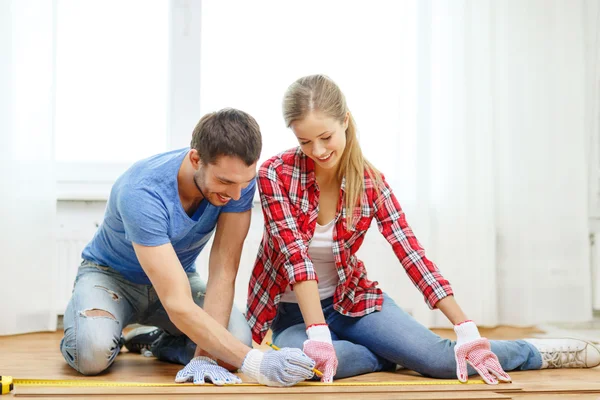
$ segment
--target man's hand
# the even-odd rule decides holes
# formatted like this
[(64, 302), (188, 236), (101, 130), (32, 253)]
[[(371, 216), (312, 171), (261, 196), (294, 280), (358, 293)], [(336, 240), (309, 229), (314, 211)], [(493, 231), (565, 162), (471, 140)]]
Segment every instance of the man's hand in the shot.
[(220, 366), (226, 369), (231, 372), (234, 372), (238, 370), (238, 368), (221, 360), (215, 358), (207, 352), (201, 349), (197, 349), (195, 353), (195, 357), (203, 356), (204, 357), (215, 360), (219, 366)]
[(264, 353), (256, 349), (251, 350), (246, 356), (242, 365), (241, 370), (246, 375), (264, 385), (281, 387), (284, 386), (291, 386), (301, 381), (312, 378), (314, 374), (313, 369), (316, 363), (312, 360), (299, 349), (291, 348), (283, 348), (278, 351), (271, 350)]
[(235, 384), (239, 384), (243, 382), (239, 377), (229, 372), (224, 368), (220, 366), (213, 360), (207, 357), (200, 356), (194, 358), (181, 370), (177, 374), (175, 380), (176, 383), (183, 383), (191, 381), (195, 384), (204, 384), (207, 379), (215, 385)]

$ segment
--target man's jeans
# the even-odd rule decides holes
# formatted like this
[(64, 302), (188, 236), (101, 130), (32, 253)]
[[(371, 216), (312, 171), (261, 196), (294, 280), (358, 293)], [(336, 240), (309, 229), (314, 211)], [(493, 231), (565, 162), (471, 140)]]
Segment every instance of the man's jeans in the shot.
[[(61, 351), (68, 364), (76, 370), (85, 375), (99, 374), (110, 366), (120, 350), (119, 342), (123, 328), (131, 323), (156, 326), (166, 331), (152, 348), (153, 353), (162, 360), (186, 365), (192, 359), (196, 347), (194, 343), (175, 327), (169, 318), (152, 285), (135, 284), (127, 280), (113, 269), (84, 260), (78, 270), (72, 295), (64, 316), (64, 336), (60, 344)], [(228, 330), (239, 340), (251, 347), (251, 334), (244, 315), (234, 307), (231, 314)], [(187, 273), (194, 302), (202, 308), (206, 291), (206, 284), (197, 273)], [(87, 316), (85, 311), (104, 310), (113, 316)]]
[[(395, 370), (397, 364), (426, 376), (438, 378), (456, 378), (456, 364), (454, 351), (455, 341), (441, 338), (396, 305), (390, 297), (384, 294), (384, 303), (381, 311), (372, 313), (362, 317), (347, 317), (334, 310), (332, 298), (326, 299), (321, 302), (326, 321), (330, 328), (333, 342), (339, 364), (335, 378), (342, 378), (385, 370)], [(299, 307), (294, 303), (280, 303), (277, 315), (272, 327), (274, 344), (280, 347), (288, 347), (303, 348), (303, 342), (307, 340), (306, 329)], [(497, 355), (504, 371), (540, 369), (542, 365), (542, 359), (538, 350), (532, 345), (522, 340), (516, 341), (490, 341), (492, 351)], [(477, 374), (469, 365), (469, 375)]]

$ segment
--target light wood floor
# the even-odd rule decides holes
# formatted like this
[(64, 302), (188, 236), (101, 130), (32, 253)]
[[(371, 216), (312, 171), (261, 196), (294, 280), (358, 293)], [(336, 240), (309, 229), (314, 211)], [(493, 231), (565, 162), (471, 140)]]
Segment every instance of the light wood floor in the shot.
[[(85, 387), (79, 388), (17, 386), (12, 394), (4, 397), (31, 397), (52, 399), (63, 398), (124, 399), (197, 398), (240, 399), (256, 399), (265, 400), (278, 398), (295, 399), (434, 399), (536, 399), (573, 399), (577, 400), (590, 399), (600, 400), (600, 368), (581, 370), (575, 369), (510, 372), (513, 383), (494, 386), (482, 385), (399, 386), (308, 386), (287, 388), (249, 387), (221, 387), (205, 386), (106, 388)], [(79, 379), (171, 383), (181, 366), (161, 362), (135, 354), (121, 353), (110, 370), (100, 376), (83, 378), (65, 363), (58, 348), (62, 332), (0, 337), (0, 375), (9, 375), (15, 378), (56, 379)], [(429, 380), (404, 369), (395, 373), (376, 373), (338, 381), (353, 382), (417, 381)], [(515, 339), (530, 336), (535, 330), (502, 327), (494, 329), (482, 329), (482, 334), (491, 339)], [(453, 338), (453, 331), (437, 330), (441, 336)]]

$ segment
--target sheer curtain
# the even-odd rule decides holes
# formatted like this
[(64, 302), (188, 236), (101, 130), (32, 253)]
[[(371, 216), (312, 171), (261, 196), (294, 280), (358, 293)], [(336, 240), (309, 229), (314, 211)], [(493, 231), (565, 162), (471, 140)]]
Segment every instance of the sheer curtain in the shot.
[(0, 273), (2, 284), (0, 291), (0, 303), (4, 306), (0, 322), (0, 335), (14, 334), (56, 329), (56, 316), (54, 304), (55, 296), (55, 210), (56, 206), (52, 135), (53, 95), (53, 42), (54, 22), (52, 1), (15, 0), (0, 1), (0, 77), (0, 170), (3, 174), (2, 191), (0, 198), (0, 246), (2, 257), (0, 264)]
[(600, 260), (599, 256), (600, 220), (600, 0), (586, 0), (584, 10), (584, 31), (586, 39), (586, 129), (589, 146), (587, 155), (589, 179), (589, 206), (591, 231), (594, 235), (594, 245), (592, 249), (592, 255), (594, 299), (594, 309), (600, 310)]
[(591, 302), (587, 199), (587, 166), (585, 160), (587, 140), (584, 124), (585, 96), (584, 45), (582, 25), (583, 10), (581, 1), (529, 1), (525, 3), (514, 1), (496, 3), (496, 38), (504, 38), (496, 43), (495, 95), (496, 103), (495, 123), (497, 168), (496, 173), (498, 237), (499, 321), (525, 324), (546, 321), (578, 321), (591, 319)]
[[(426, 232), (422, 239), (455, 289), (457, 299), (469, 316), (482, 325), (510, 324), (527, 325), (551, 321), (580, 321), (591, 319), (590, 273), (587, 214), (586, 136), (584, 126), (584, 56), (582, 24), (583, 10), (581, 1), (545, 1), (438, 0), (422, 3), (421, 34), (430, 22), (430, 55), (420, 58), (428, 63), (418, 69), (431, 78), (431, 89), (420, 105), (429, 111), (420, 126), (419, 135), (425, 137), (417, 154), (426, 159), (418, 171), (417, 193), (421, 194), (418, 204), (421, 216), (415, 229)], [(420, 306), (415, 311), (419, 319), (428, 325), (443, 326), (448, 324), (439, 312), (430, 314)]]

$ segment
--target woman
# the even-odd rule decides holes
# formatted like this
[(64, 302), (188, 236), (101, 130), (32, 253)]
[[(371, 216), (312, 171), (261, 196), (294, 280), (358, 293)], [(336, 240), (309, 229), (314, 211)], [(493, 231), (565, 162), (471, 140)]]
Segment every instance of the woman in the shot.
[[(457, 377), (463, 382), (476, 372), (490, 385), (511, 379), (505, 371), (536, 369), (551, 367), (592, 367), (600, 364), (600, 351), (588, 342), (570, 339), (546, 340), (490, 341), (481, 337), (475, 324), (467, 318), (455, 300), (449, 282), (443, 278), (435, 264), (428, 259), (405, 219), (404, 213), (382, 174), (363, 157), (357, 138), (355, 125), (339, 87), (325, 75), (314, 75), (298, 79), (287, 90), (283, 103), (284, 120), (297, 138), (300, 146), (268, 159), (260, 168), (258, 181), (265, 222), (265, 231), (250, 282), (247, 317), (256, 342), (260, 343), (271, 326), (275, 345), (302, 348), (324, 374), (323, 381), (383, 370), (394, 370), (399, 364), (426, 376), (441, 378)], [(365, 265), (355, 257), (373, 218), (415, 286), (422, 292), (429, 307), (440, 309), (454, 325), (457, 341), (440, 338), (401, 309), (367, 277)]]

